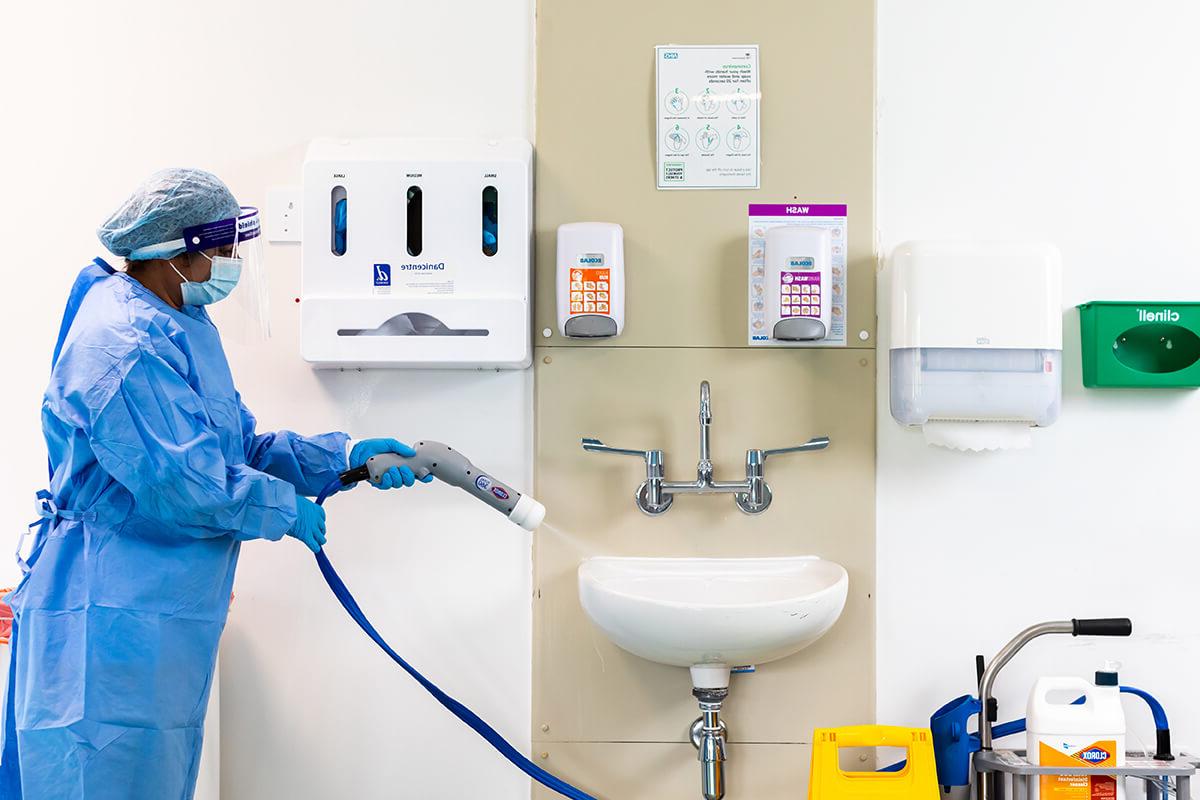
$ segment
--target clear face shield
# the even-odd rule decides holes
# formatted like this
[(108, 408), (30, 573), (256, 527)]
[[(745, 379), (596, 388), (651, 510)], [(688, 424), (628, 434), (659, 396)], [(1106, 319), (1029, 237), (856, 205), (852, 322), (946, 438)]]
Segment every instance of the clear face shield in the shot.
[(183, 233), (184, 246), (188, 252), (195, 252), (217, 250), (218, 254), (212, 258), (214, 275), (233, 271), (240, 266), (240, 275), (226, 302), (212, 304), (207, 308), (223, 335), (246, 344), (261, 342), (270, 337), (268, 288), (262, 247), (261, 220), (258, 208), (242, 206), (240, 216), (186, 229)]

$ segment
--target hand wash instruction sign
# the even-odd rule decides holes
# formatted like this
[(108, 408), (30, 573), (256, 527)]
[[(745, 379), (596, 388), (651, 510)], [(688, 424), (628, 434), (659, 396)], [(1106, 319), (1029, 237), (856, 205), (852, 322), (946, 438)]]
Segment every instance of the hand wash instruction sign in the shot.
[(759, 113), (760, 99), (759, 76), (759, 50), (757, 45), (665, 46), (656, 46), (657, 185), (659, 189), (759, 189)]

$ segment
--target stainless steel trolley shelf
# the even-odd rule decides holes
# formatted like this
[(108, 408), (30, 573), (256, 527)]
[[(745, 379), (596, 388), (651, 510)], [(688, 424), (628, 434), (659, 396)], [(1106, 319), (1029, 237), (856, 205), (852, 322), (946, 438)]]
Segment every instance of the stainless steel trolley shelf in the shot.
[[(1027, 800), (1030, 796), (1030, 780), (1039, 775), (1104, 775), (1174, 780), (1176, 800), (1190, 800), (1190, 779), (1197, 771), (1197, 762), (1193, 756), (1183, 755), (1172, 761), (1163, 761), (1138, 755), (1127, 755), (1124, 766), (1092, 768), (1080, 767), (1038, 766), (1028, 763), (1023, 750), (995, 750), (975, 752), (973, 759), (975, 772), (990, 774), (996, 778), (996, 800), (1003, 800), (1005, 794), (1002, 777), (994, 773), (1011, 775), (1013, 800)], [(1158, 800), (1162, 794), (1162, 786), (1156, 780), (1147, 783), (1149, 800)]]

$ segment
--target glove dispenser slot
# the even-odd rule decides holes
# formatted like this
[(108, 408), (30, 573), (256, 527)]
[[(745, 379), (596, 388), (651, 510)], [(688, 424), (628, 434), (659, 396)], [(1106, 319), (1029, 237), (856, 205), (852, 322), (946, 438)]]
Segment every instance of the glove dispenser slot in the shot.
[(347, 193), (344, 186), (335, 186), (330, 192), (330, 246), (332, 254), (336, 256), (342, 256), (346, 253), (347, 245), (347, 236), (348, 208)]
[(494, 186), (487, 186), (483, 189), (481, 214), (482, 220), (482, 251), (485, 256), (491, 257), (497, 255), (499, 242), (498, 191)]
[(423, 224), (422, 216), (423, 194), (421, 187), (417, 186), (410, 186), (407, 191), (406, 198), (406, 250), (409, 256), (420, 256), (423, 248), (422, 242)]

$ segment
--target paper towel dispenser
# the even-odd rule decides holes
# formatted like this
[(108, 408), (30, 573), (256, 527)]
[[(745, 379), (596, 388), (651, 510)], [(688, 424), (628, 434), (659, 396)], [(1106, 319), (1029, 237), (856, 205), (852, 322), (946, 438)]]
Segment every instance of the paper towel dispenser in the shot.
[(888, 266), (891, 282), (890, 404), (893, 417), (902, 424), (921, 427), (931, 422), (977, 423), (1016, 423), (1023, 426), (1048, 426), (1058, 418), (1061, 403), (1062, 324), (1060, 257), (1055, 247), (1046, 244), (909, 241), (895, 248)]

